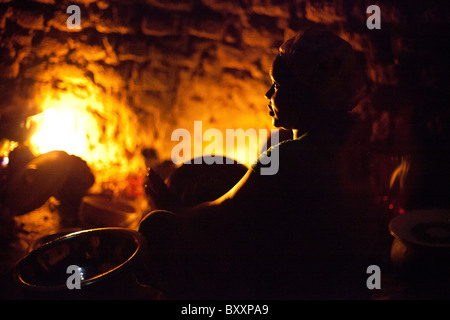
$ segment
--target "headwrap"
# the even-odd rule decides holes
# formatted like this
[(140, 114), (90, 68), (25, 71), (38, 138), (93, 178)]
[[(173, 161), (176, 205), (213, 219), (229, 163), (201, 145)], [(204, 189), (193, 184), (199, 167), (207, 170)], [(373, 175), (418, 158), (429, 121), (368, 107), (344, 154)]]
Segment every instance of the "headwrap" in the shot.
[(317, 29), (309, 29), (302, 33), (299, 33), (282, 44), (279, 50), (279, 55), (285, 62), (300, 85), (312, 93), (319, 107), (334, 112), (349, 111), (355, 107), (360, 99), (365, 88), (363, 73), (355, 54), (350, 44), (333, 33), (325, 30)]

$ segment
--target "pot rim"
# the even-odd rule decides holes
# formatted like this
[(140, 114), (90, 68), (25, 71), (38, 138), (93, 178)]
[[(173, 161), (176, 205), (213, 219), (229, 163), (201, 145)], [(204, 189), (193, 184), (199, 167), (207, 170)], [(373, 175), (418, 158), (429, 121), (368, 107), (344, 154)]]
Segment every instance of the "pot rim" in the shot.
[(423, 210), (418, 210), (408, 211), (401, 215), (395, 217), (390, 221), (388, 226), (390, 234), (394, 237), (406, 244), (413, 245), (418, 247), (435, 248), (447, 249), (450, 248), (450, 242), (436, 242), (434, 243), (419, 239), (413, 234), (413, 229), (418, 226), (435, 223), (443, 223), (447, 226), (450, 225), (450, 211), (445, 209), (425, 209)]
[(90, 278), (79, 281), (81, 286), (87, 286), (91, 284), (99, 282), (125, 271), (135, 261), (135, 257), (139, 254), (143, 244), (143, 236), (137, 231), (128, 228), (116, 227), (104, 227), (102, 228), (95, 228), (87, 229), (67, 234), (52, 240), (44, 244), (38, 248), (32, 251), (18, 261), (14, 268), (13, 274), (15, 283), (25, 289), (35, 291), (46, 292), (68, 290), (66, 284), (56, 285), (38, 285), (27, 282), (22, 277), (20, 273), (21, 268), (31, 259), (44, 250), (54, 246), (62, 242), (69, 241), (81, 234), (92, 233), (101, 233), (106, 232), (126, 234), (132, 237), (136, 245), (136, 247), (131, 255), (123, 262), (111, 269), (107, 271)]

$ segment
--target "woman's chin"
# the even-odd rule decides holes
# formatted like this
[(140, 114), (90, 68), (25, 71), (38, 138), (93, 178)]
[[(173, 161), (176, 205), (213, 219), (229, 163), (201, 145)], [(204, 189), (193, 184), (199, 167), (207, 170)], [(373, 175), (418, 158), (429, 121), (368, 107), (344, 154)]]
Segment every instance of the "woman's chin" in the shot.
[(291, 130), (291, 128), (285, 124), (282, 123), (282, 122), (275, 118), (272, 118), (272, 125), (276, 128), (287, 130)]

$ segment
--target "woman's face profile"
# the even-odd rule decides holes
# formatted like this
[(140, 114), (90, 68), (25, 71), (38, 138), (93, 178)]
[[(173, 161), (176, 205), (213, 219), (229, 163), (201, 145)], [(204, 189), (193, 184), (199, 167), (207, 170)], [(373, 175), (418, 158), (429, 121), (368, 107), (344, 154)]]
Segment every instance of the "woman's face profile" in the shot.
[(272, 85), (265, 95), (270, 101), (268, 106), (269, 110), (269, 114), (272, 118), (272, 123), (274, 127), (288, 129), (297, 129), (299, 115), (298, 114), (302, 107), (301, 95), (299, 93), (299, 86), (298, 81), (295, 76), (290, 73), (286, 63), (278, 55), (273, 64), (270, 74)]

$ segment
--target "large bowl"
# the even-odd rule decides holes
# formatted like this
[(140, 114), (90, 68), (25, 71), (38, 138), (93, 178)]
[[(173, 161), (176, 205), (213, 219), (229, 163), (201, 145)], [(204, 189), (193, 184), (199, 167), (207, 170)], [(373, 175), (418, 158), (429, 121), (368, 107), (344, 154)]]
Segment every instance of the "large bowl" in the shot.
[(407, 212), (392, 219), (389, 225), (389, 229), (394, 239), (391, 248), (390, 258), (393, 264), (401, 277), (406, 279), (411, 283), (418, 284), (423, 287), (423, 285), (430, 287), (435, 286), (432, 290), (438, 292), (438, 287), (444, 287), (448, 297), (449, 292), (448, 285), (450, 282), (450, 277), (448, 271), (450, 268), (450, 210), (443, 210), (431, 209), (429, 210), (420, 210)]
[[(222, 157), (222, 164), (213, 163), (208, 165), (205, 161), (206, 157), (202, 157), (200, 164), (183, 164), (172, 173), (167, 182), (170, 193), (180, 200), (184, 206), (194, 206), (207, 201), (213, 201), (223, 195), (239, 182), (240, 179), (245, 175), (248, 170), (246, 166), (230, 158)], [(194, 158), (190, 163), (196, 163), (198, 159)]]
[[(141, 293), (142, 289), (136, 278), (146, 276), (144, 257), (146, 243), (142, 235), (136, 231), (123, 228), (100, 228), (85, 230), (69, 234), (44, 244), (30, 253), (16, 264), (14, 271), (15, 282), (22, 288), (26, 298), (51, 299), (119, 299), (135, 297), (137, 292)], [(79, 289), (76, 288), (77, 280), (79, 280)]]

